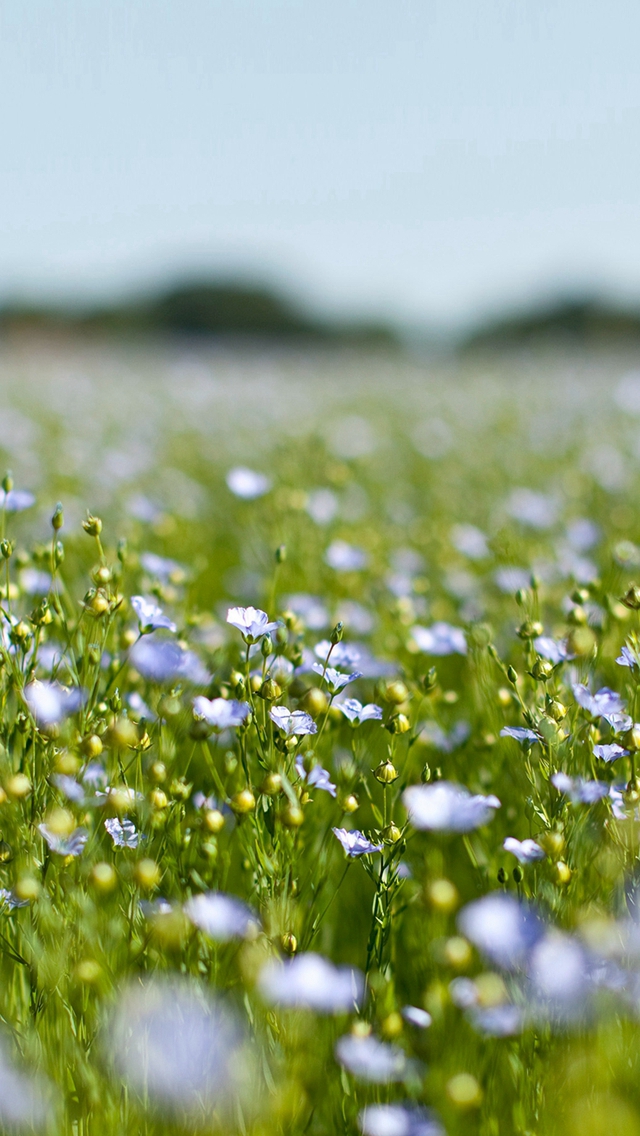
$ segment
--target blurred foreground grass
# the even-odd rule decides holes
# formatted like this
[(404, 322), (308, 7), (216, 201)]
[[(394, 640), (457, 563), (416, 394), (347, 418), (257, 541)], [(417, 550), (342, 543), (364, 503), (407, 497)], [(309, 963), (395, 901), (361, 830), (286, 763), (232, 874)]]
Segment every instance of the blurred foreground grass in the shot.
[[(0, 881), (3, 891), (0, 1015), (6, 1027), (0, 1082), (0, 1118), (5, 1126), (84, 1134), (207, 1130), (384, 1136), (543, 1134), (640, 1133), (640, 950), (636, 916), (638, 840), (638, 596), (628, 591), (640, 572), (640, 377), (631, 358), (542, 355), (430, 365), (348, 354), (262, 355), (50, 347), (6, 348), (0, 358), (0, 449), (18, 492), (33, 491), (35, 505), (3, 514), (6, 574), (2, 603)], [(252, 604), (278, 625), (247, 646), (226, 611)], [(344, 856), (350, 830), (377, 850)], [(154, 603), (175, 627), (152, 630)], [(356, 677), (340, 692), (327, 667)], [(278, 706), (310, 716), (280, 724)], [(492, 892), (507, 906), (469, 907)], [(56, 501), (63, 504), (64, 525), (51, 529)], [(466, 786), (475, 798), (457, 798), (451, 784)], [(363, 716), (347, 699), (380, 709)]]

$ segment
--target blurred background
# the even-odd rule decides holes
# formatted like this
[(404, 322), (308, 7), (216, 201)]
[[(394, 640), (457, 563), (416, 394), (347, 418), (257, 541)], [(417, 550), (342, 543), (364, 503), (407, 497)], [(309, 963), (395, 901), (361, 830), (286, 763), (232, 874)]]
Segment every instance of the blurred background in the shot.
[(547, 1), (398, 0), (328, 0), (314, 7), (299, 0), (182, 0), (64, 0), (60, 3), (3, 4), (0, 31), (3, 175), (0, 185), (0, 305), (6, 334), (52, 327), (112, 334), (193, 334), (339, 340), (449, 350), (479, 338), (492, 343), (549, 331), (581, 339), (597, 334), (635, 340), (640, 334), (640, 145), (639, 8), (628, 0), (553, 3)]

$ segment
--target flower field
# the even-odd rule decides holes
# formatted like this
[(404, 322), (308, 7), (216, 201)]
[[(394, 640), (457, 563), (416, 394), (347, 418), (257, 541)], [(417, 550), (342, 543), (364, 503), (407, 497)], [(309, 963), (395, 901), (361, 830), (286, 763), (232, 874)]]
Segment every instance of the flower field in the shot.
[(261, 353), (55, 345), (3, 347), (0, 356), (0, 665), (0, 1129), (80, 1136), (236, 1132), (253, 1136), (585, 1136), (640, 1135), (640, 374), (629, 357), (555, 354), (433, 362), (339, 353)]

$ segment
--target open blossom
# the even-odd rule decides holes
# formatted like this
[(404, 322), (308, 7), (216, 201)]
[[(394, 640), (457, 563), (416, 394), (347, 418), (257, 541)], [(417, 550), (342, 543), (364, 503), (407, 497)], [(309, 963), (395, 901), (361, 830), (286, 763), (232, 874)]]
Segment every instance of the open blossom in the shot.
[(140, 840), (140, 835), (132, 821), (126, 819), (120, 820), (117, 818), (107, 818), (104, 822), (104, 826), (111, 837), (115, 847), (137, 848)]
[(592, 695), (585, 685), (576, 683), (572, 687), (574, 696), (579, 705), (594, 717), (602, 717), (609, 723), (615, 732), (624, 732), (631, 728), (632, 720), (626, 712), (626, 705), (618, 693), (605, 686)]
[(324, 678), (331, 690), (335, 693), (362, 676), (360, 672), (354, 672), (350, 674), (345, 674), (332, 667), (327, 666), (326, 668), (320, 663), (313, 663), (313, 670), (322, 675), (324, 674)]
[(382, 851), (384, 845), (380, 845), (373, 844), (360, 830), (349, 830), (334, 827), (332, 831), (341, 844), (344, 850), (349, 857), (354, 857), (366, 854)]
[(177, 630), (176, 624), (165, 615), (159, 605), (147, 597), (136, 595), (131, 598), (131, 605), (136, 614), (141, 630), (147, 632), (162, 628), (173, 632)]
[(192, 701), (195, 714), (217, 730), (222, 730), (242, 725), (250, 713), (250, 707), (248, 703), (220, 698), (210, 700), (203, 696), (198, 696)]
[(330, 657), (331, 663), (339, 667), (342, 666), (351, 668), (357, 665), (361, 657), (361, 649), (354, 644), (342, 642), (332, 645), (331, 640), (321, 640), (314, 648), (314, 653), (323, 663)]
[(472, 795), (464, 786), (445, 781), (411, 786), (403, 793), (402, 799), (414, 827), (420, 830), (451, 832), (466, 832), (483, 825), (492, 819), (493, 810), (500, 807), (500, 800), (495, 796)]
[(435, 656), (446, 656), (457, 653), (463, 655), (467, 654), (467, 645), (464, 633), (461, 629), (444, 622), (440, 621), (435, 623), (429, 628), (418, 625), (412, 626), (411, 633), (412, 637), (421, 652)]
[(404, 1020), (420, 1029), (427, 1029), (432, 1023), (432, 1017), (425, 1009), (411, 1005), (407, 1005), (402, 1008), (401, 1014)]
[(404, 1051), (398, 1047), (386, 1044), (373, 1036), (357, 1036), (348, 1033), (338, 1040), (335, 1051), (338, 1062), (358, 1079), (376, 1084), (383, 1084), (402, 1080), (407, 1070), (407, 1060)]
[(320, 1013), (332, 1014), (352, 1010), (358, 1005), (362, 997), (364, 986), (362, 975), (358, 970), (348, 967), (337, 967), (320, 955), (313, 952), (305, 952), (283, 962), (276, 960), (268, 963), (261, 971), (258, 984), (260, 992), (265, 1001), (287, 1007), (307, 1008)]
[(68, 836), (63, 836), (52, 831), (44, 822), (38, 825), (39, 831), (52, 851), (63, 856), (77, 857), (82, 851), (88, 839), (88, 833), (86, 829), (81, 827), (77, 828)]
[(280, 730), (287, 736), (314, 734), (317, 732), (317, 725), (308, 713), (298, 710), (291, 712), (286, 707), (278, 706), (272, 708), (269, 712), (271, 719)]
[(507, 726), (500, 730), (500, 737), (510, 737), (522, 743), (532, 744), (540, 740), (538, 735), (531, 729), (524, 727), (511, 727)]
[(457, 922), (460, 932), (495, 964), (507, 970), (514, 969), (523, 963), (529, 952), (544, 932), (544, 927), (534, 909), (512, 896), (499, 892), (493, 892), (466, 905), (459, 914)]
[(578, 803), (591, 804), (609, 795), (609, 784), (595, 780), (585, 780), (581, 778), (573, 778), (561, 771), (553, 774), (550, 779), (555, 788), (560, 792), (568, 796), (574, 804)]
[(485, 534), (476, 526), (469, 524), (459, 524), (452, 527), (451, 534), (451, 539), (454, 546), (459, 552), (473, 560), (480, 560), (485, 558), (490, 554)]
[(550, 637), (541, 636), (533, 640), (533, 645), (538, 654), (555, 665), (573, 658), (566, 641), (562, 641), (556, 640)]
[(184, 911), (190, 921), (210, 938), (217, 942), (224, 942), (251, 937), (259, 928), (258, 918), (248, 906), (236, 897), (219, 892), (208, 892), (191, 897), (184, 906)]
[(514, 855), (520, 863), (530, 863), (545, 858), (545, 851), (534, 840), (529, 838), (521, 841), (512, 837), (507, 837), (504, 841), (503, 846), (504, 850)]
[(368, 554), (363, 550), (355, 547), (342, 540), (336, 540), (330, 544), (325, 553), (325, 562), (336, 571), (356, 571), (364, 569), (368, 562)]
[(21, 512), (33, 506), (36, 499), (32, 493), (26, 490), (20, 490), (12, 489), (7, 492), (4, 490), (0, 490), (0, 508), (9, 513), (16, 513)]
[(445, 1136), (445, 1131), (439, 1121), (431, 1111), (415, 1104), (372, 1104), (365, 1107), (359, 1115), (359, 1124), (363, 1136)]
[(226, 621), (241, 632), (246, 642), (252, 644), (278, 627), (278, 623), (274, 621), (269, 621), (268, 614), (261, 610), (250, 606), (246, 608), (238, 607), (230, 608), (227, 613)]
[(629, 751), (625, 749), (617, 743), (611, 743), (607, 744), (597, 744), (593, 746), (593, 750), (594, 756), (608, 763), (611, 763), (621, 757), (629, 755)]
[(69, 689), (54, 682), (48, 682), (34, 681), (26, 686), (24, 692), (25, 699), (38, 724), (46, 726), (57, 724), (82, 706), (85, 696), (83, 691), (78, 688)]
[(139, 640), (132, 648), (129, 656), (131, 664), (144, 678), (157, 683), (166, 683), (181, 679), (198, 686), (206, 685), (210, 680), (210, 675), (197, 655), (192, 651), (184, 649), (181, 645), (173, 640), (151, 636)]
[(368, 704), (364, 705), (356, 699), (348, 699), (342, 702), (336, 703), (337, 707), (351, 723), (355, 722), (359, 723), (370, 720), (381, 720), (383, 715), (382, 708), (375, 704)]
[(174, 560), (160, 556), (151, 552), (143, 552), (140, 557), (140, 563), (144, 570), (151, 575), (163, 581), (168, 581), (177, 582), (186, 576), (185, 568)]
[(632, 644), (628, 643), (622, 646), (620, 655), (616, 659), (616, 664), (632, 669), (640, 669), (640, 658), (636, 649)]
[(336, 785), (331, 782), (329, 773), (319, 765), (314, 766), (308, 774), (304, 767), (302, 755), (296, 757), (295, 768), (298, 774), (302, 779), (306, 779), (309, 786), (315, 788), (327, 791), (331, 796), (336, 797), (337, 791)]
[(270, 479), (265, 475), (246, 467), (235, 467), (227, 473), (226, 480), (227, 486), (234, 495), (240, 499), (249, 500), (257, 499), (267, 493), (272, 485)]

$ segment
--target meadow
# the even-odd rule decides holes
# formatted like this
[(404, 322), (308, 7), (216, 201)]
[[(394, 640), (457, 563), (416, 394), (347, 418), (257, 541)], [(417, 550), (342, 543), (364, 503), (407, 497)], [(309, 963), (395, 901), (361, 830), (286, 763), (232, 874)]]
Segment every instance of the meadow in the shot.
[(640, 514), (640, 372), (631, 354), (584, 355), (566, 350), (427, 361), (380, 354), (54, 344), (5, 344), (0, 351), (0, 760), (0, 1128), (73, 1136), (236, 1132), (253, 1136), (587, 1136), (640, 1134)]

